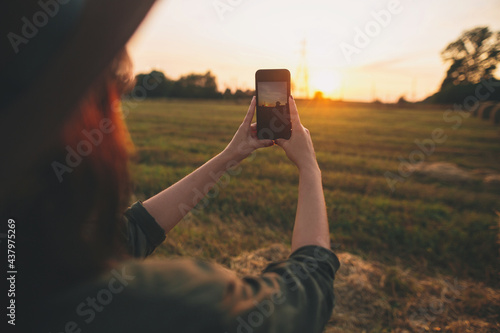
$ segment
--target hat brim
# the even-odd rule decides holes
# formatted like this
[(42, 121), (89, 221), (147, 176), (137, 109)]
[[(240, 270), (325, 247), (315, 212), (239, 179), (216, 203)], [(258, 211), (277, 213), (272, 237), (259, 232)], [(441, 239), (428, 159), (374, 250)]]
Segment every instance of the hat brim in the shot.
[[(61, 128), (72, 112), (78, 102), (99, 75), (123, 48), (156, 1), (154, 0), (87, 0), (75, 29), (57, 54), (43, 72), (23, 95), (1, 113), (2, 130), (0, 134), (3, 144), (3, 162), (0, 168), (3, 188), (8, 191), (17, 179), (16, 175), (22, 176), (23, 172), (29, 172), (29, 163), (35, 161), (57, 140)], [(16, 144), (7, 144), (14, 140)]]

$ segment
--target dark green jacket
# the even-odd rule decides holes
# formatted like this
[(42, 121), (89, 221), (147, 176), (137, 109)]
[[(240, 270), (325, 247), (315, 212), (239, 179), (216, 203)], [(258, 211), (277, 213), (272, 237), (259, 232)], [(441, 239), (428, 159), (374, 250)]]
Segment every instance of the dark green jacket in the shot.
[[(47, 304), (43, 316), (50, 325), (45, 332), (183, 332), (249, 333), (266, 332), (295, 332), (308, 333), (321, 332), (331, 315), (334, 303), (333, 284), (335, 273), (339, 267), (339, 262), (334, 252), (318, 246), (306, 246), (297, 250), (285, 261), (272, 263), (258, 276), (239, 278), (231, 271), (219, 265), (195, 259), (130, 260), (96, 280), (53, 297)], [(126, 236), (129, 252), (137, 258), (144, 258), (166, 239), (164, 231), (138, 201), (126, 213)]]

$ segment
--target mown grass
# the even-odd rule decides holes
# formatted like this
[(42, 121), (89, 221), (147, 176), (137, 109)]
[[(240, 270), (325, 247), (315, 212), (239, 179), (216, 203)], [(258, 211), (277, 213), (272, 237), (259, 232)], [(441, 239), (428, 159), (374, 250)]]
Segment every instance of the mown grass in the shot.
[[(449, 161), (467, 169), (485, 168), (500, 172), (500, 135), (498, 127), (474, 118), (464, 118), (459, 129), (451, 129), (454, 124), (443, 120), (443, 110), (385, 108), (373, 105), (340, 105), (311, 102), (298, 102), (302, 122), (311, 131), (322, 173), (332, 239), (336, 248), (389, 262), (397, 260), (431, 271), (438, 270), (491, 282), (498, 276), (498, 224), (495, 211), (500, 211), (500, 190), (486, 186), (478, 180), (468, 183), (449, 183), (412, 174), (396, 185), (393, 192), (383, 174), (387, 171), (397, 174), (400, 163), (398, 156), (408, 159), (410, 153), (416, 149), (415, 140), (431, 139), (434, 128), (441, 128), (448, 137), (444, 143), (436, 144), (435, 151), (424, 158), (426, 162)], [(276, 242), (289, 243), (296, 209), (298, 174), (281, 149), (277, 146), (257, 151), (252, 159), (243, 161), (238, 175), (231, 175), (228, 183), (219, 183), (217, 195), (195, 214), (190, 214), (168, 236), (158, 254), (195, 255), (223, 262), (244, 250), (250, 250)], [(247, 109), (246, 103), (215, 101), (196, 101), (156, 100), (124, 105), (126, 118), (137, 152), (131, 167), (137, 199), (146, 199), (172, 184), (224, 149), (241, 122)]]

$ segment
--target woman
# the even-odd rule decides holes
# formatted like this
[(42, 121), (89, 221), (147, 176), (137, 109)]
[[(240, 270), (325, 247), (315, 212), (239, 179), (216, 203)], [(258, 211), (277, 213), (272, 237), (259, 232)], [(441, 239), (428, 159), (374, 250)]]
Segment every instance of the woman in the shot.
[[(154, 1), (110, 0), (65, 1), (45, 2), (28, 1), (21, 6), (13, 0), (9, 16), (11, 23), (31, 11), (26, 17), (39, 18), (41, 10), (54, 13), (54, 20), (39, 28), (39, 36), (25, 43), (11, 44), (9, 66), (2, 66), (3, 79), (28, 66), (35, 80), (33, 84), (6, 84), (7, 93), (2, 100), (2, 135), (12, 135), (14, 148), (7, 148), (13, 167), (5, 166), (2, 217), (16, 222), (18, 273), (17, 278), (16, 321), (23, 331), (70, 332), (321, 332), (333, 310), (333, 280), (340, 263), (329, 247), (329, 233), (321, 177), (309, 131), (301, 125), (294, 99), (289, 100), (293, 132), (290, 140), (257, 140), (253, 122), (255, 97), (251, 102), (245, 118), (227, 147), (219, 154), (180, 181), (144, 202), (137, 202), (128, 209), (130, 189), (127, 168), (131, 143), (119, 109), (119, 98), (130, 84), (130, 65), (126, 53), (120, 50)], [(195, 198), (193, 188), (207, 193), (214, 174), (221, 176), (229, 167), (234, 167), (256, 149), (270, 146), (275, 143), (282, 147), (299, 172), (299, 195), (290, 256), (287, 260), (270, 264), (259, 276), (240, 278), (220, 265), (189, 259), (139, 261), (151, 253), (164, 240), (166, 235), (201, 198)], [(36, 124), (29, 122), (17, 132), (9, 129), (19, 115), (33, 117)], [(78, 72), (80, 80), (60, 81), (65, 77), (73, 77)], [(63, 37), (61, 28), (76, 23)], [(56, 51), (45, 50), (49, 41)], [(20, 57), (23, 46), (31, 47)], [(29, 60), (38, 62), (30, 68)]]

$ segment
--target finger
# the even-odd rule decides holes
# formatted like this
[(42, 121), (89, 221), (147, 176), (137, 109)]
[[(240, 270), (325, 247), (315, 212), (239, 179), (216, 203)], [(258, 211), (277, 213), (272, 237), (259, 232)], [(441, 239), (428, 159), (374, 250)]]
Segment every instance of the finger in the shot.
[(253, 96), (248, 110), (243, 122), (243, 124), (250, 125), (252, 121), (255, 112), (256, 102), (256, 98), (257, 97)]
[(292, 125), (292, 129), (293, 127), (297, 128), (300, 123), (300, 119), (295, 101), (292, 96), (289, 96), (289, 101), (290, 117)]
[(274, 145), (274, 141), (272, 140), (267, 139), (265, 140), (258, 140), (258, 146), (261, 147), (267, 147), (272, 146)]
[(278, 139), (276, 139), (275, 142), (277, 145), (283, 147), (283, 144), (286, 144), (284, 143), (288, 141), (287, 140), (280, 138)]

